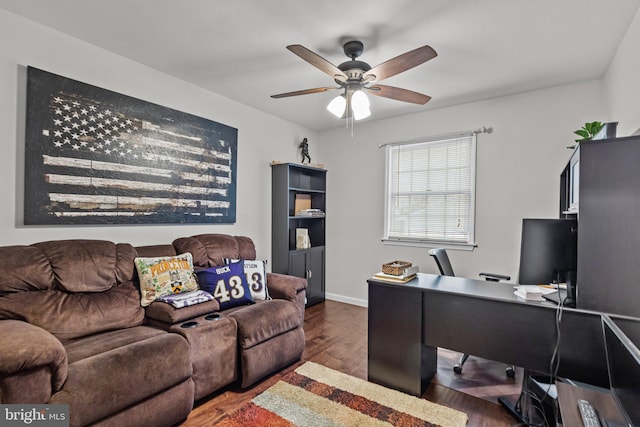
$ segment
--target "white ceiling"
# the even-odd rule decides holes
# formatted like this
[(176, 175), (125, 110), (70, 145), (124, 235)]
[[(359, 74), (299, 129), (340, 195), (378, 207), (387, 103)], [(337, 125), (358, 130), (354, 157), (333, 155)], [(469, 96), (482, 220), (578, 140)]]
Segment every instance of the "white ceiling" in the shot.
[(0, 0), (0, 7), (17, 14), (263, 111), (315, 130), (321, 130), (345, 125), (324, 109), (337, 92), (273, 99), (269, 95), (333, 84), (331, 78), (285, 49), (288, 44), (301, 44), (337, 65), (347, 60), (342, 51), (342, 39), (352, 37), (365, 42), (365, 53), (359, 58), (373, 66), (405, 52), (427, 44), (438, 52), (436, 59), (381, 82), (430, 95), (433, 99), (424, 106), (375, 97), (371, 100), (372, 120), (601, 77), (604, 73), (639, 6), (640, 0), (369, 0), (358, 2), (330, 0)]

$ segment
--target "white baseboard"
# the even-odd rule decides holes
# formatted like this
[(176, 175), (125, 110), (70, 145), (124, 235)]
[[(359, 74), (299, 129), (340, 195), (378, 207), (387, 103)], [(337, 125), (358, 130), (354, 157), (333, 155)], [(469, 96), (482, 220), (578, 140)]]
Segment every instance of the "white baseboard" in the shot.
[(353, 305), (364, 307), (368, 307), (368, 301), (366, 300), (347, 297), (341, 295), (329, 293), (325, 293), (325, 298), (329, 300), (340, 302)]

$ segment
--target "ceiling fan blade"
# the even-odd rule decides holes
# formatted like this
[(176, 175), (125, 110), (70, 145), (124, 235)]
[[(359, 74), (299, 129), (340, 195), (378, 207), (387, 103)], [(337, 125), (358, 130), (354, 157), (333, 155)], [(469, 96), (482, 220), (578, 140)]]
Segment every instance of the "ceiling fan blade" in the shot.
[(294, 96), (310, 94), (319, 93), (341, 89), (340, 87), (320, 87), (316, 88), (308, 89), (284, 93), (273, 95), (270, 96), (273, 98), (280, 98)]
[(304, 60), (327, 74), (334, 79), (338, 79), (342, 81), (347, 81), (347, 76), (339, 68), (322, 57), (301, 45), (288, 45), (286, 48)]
[(409, 90), (391, 86), (383, 85), (376, 85), (369, 87), (364, 87), (368, 92), (373, 95), (384, 97), (400, 101), (423, 105), (427, 103), (431, 98), (431, 97), (420, 93)]
[[(374, 67), (363, 75), (363, 79), (367, 80), (369, 76), (369, 81), (379, 81), (390, 77), (405, 71), (423, 63), (437, 56), (437, 54), (434, 49), (427, 45), (399, 55)], [(373, 80), (370, 80), (371, 76), (375, 76)]]

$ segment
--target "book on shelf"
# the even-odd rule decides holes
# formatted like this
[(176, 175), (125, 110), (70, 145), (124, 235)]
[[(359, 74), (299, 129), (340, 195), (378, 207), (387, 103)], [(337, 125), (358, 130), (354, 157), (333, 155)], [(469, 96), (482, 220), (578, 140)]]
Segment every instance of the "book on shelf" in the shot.
[(304, 228), (296, 228), (296, 249), (307, 249), (311, 247), (311, 244), (308, 233), (308, 229)]
[(309, 209), (311, 208), (312, 199), (311, 201), (311, 195), (302, 193), (300, 193), (295, 195), (294, 207), (294, 211), (297, 216), (297, 212)]
[(299, 210), (295, 212), (295, 216), (313, 217), (318, 216), (324, 216), (324, 212), (322, 210), (318, 209), (314, 209), (310, 208), (311, 209), (307, 209)]

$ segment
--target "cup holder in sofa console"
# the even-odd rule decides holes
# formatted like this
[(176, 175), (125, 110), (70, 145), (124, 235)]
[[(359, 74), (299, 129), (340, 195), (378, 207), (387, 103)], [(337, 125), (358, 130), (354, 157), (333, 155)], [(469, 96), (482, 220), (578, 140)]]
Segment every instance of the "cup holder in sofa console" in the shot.
[(212, 313), (205, 316), (204, 319), (210, 321), (219, 320), (221, 317), (222, 316), (218, 313)]
[(186, 328), (186, 329), (190, 328), (194, 328), (198, 326), (198, 323), (194, 321), (189, 321), (189, 322), (182, 323), (180, 327), (182, 328)]

